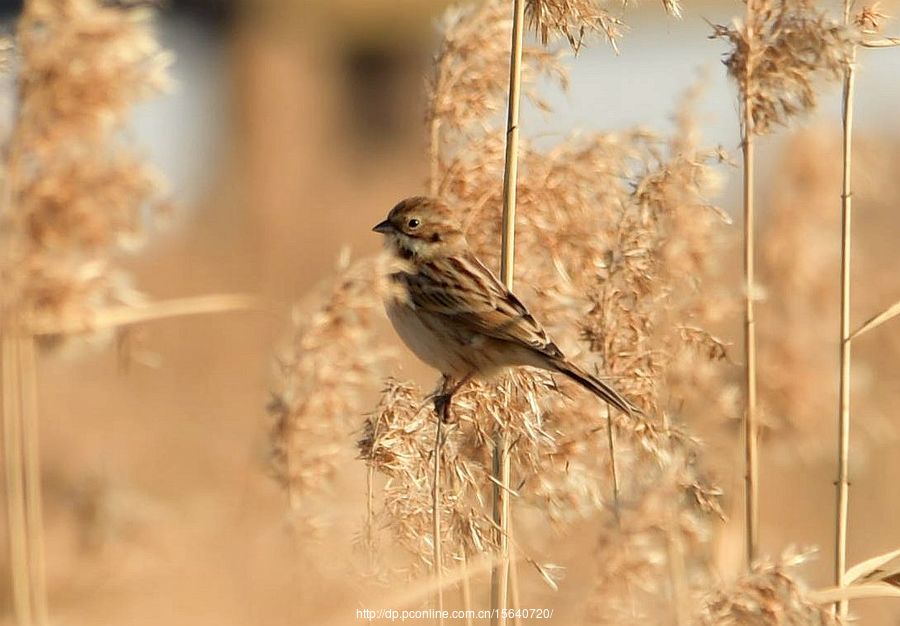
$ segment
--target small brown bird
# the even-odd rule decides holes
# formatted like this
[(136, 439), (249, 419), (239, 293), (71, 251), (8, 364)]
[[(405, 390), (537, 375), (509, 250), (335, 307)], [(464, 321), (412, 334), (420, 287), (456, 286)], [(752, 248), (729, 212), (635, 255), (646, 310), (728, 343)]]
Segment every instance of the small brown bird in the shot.
[(631, 403), (607, 384), (586, 372), (568, 360), (518, 298), (505, 287), (471, 252), (461, 227), (449, 208), (437, 198), (413, 197), (400, 202), (373, 230), (386, 236), (386, 248), (398, 263), (389, 276), (392, 287), (385, 299), (386, 311), (398, 335), (418, 358), (440, 371), (444, 377), (442, 391), (435, 403), (437, 411), (448, 421), (450, 399), (473, 376), (490, 376), (508, 367), (530, 366), (565, 375), (619, 410), (629, 414), (639, 411)]

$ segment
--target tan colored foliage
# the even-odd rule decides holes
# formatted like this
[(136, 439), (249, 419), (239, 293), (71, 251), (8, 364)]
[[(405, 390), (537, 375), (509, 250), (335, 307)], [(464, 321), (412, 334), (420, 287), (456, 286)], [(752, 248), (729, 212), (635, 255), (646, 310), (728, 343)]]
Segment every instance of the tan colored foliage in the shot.
[(108, 7), (96, 0), (33, 0), (27, 3), (17, 34), (20, 71), (16, 101), (17, 113), (7, 152), (4, 183), (5, 200), (0, 215), (3, 225), (2, 306), (23, 315), (69, 321), (85, 319), (107, 304), (133, 301), (138, 296), (129, 287), (125, 276), (114, 268), (115, 254), (137, 243), (146, 212), (165, 208), (160, 178), (122, 137), (134, 104), (167, 88), (166, 69), (172, 59), (157, 44), (147, 14), (143, 10)]
[(786, 124), (791, 118), (814, 109), (817, 101), (816, 80), (822, 78), (835, 81), (840, 77), (849, 53), (851, 33), (812, 0), (754, 0), (750, 21), (737, 21), (731, 26), (715, 26), (713, 37), (729, 40), (732, 47), (724, 61), (730, 75), (736, 82), (741, 93), (741, 102), (748, 102), (752, 113), (753, 128), (748, 130), (756, 134), (768, 134), (773, 126)]

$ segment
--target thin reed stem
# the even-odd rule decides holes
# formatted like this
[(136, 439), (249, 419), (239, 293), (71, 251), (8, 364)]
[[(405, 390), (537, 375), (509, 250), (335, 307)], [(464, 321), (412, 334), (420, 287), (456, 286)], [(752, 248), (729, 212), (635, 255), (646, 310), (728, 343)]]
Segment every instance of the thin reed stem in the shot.
[(429, 173), (428, 184), (430, 196), (439, 196), (441, 176), (440, 172), (441, 166), (441, 117), (438, 113), (440, 105), (438, 100), (443, 92), (443, 84), (447, 59), (446, 51), (447, 41), (443, 40), (437, 55), (437, 60), (431, 93), (432, 99), (429, 109), (428, 125), (429, 129)]
[[(24, 459), (22, 429), (22, 414), (20, 384), (20, 362), (17, 354), (18, 336), (21, 331), (18, 317), (14, 315), (0, 319), (0, 360), (2, 371), (0, 382), (0, 397), (2, 404), (4, 459), (6, 489), (6, 501), (13, 612), (17, 626), (31, 626), (34, 622), (33, 599), (28, 544), (28, 524), (24, 477)], [(8, 214), (12, 206), (19, 171), (20, 127), (15, 124), (8, 142), (8, 150), (2, 194), (2, 212)], [(15, 107), (21, 106), (17, 99)]]
[[(442, 455), (442, 436), (443, 416), (439, 414), (436, 417), (436, 431), (433, 455), (432, 516), (433, 551), (433, 569), (436, 585), (435, 605), (438, 611), (443, 611), (443, 583), (442, 578), (443, 566), (441, 519), (441, 492), (440, 488)], [(429, 121), (429, 191), (432, 196), (438, 195), (440, 163), (440, 118), (436, 113), (433, 105)], [(436, 67), (435, 83), (433, 91), (436, 98), (440, 91), (440, 85), (442, 74), (443, 60)], [(442, 388), (442, 394), (446, 391), (447, 382), (445, 378)], [(443, 617), (438, 617), (438, 624), (444, 624)]]
[(745, 288), (747, 292), (745, 298), (745, 332), (744, 336), (746, 356), (745, 375), (746, 405), (745, 428), (745, 452), (746, 474), (745, 480), (746, 550), (748, 567), (756, 557), (758, 548), (758, 510), (759, 486), (758, 447), (756, 361), (756, 340), (754, 298), (754, 222), (753, 188), (754, 171), (753, 164), (754, 152), (752, 135), (745, 137), (743, 149), (744, 161), (744, 216)]
[[(851, 332), (850, 306), (851, 290), (851, 239), (852, 205), (851, 173), (852, 159), (852, 131), (854, 96), (856, 45), (853, 45), (844, 73), (842, 119), (843, 168), (841, 202), (841, 215), (840, 326), (840, 354), (838, 467), (835, 542), (835, 582), (838, 587), (844, 586), (845, 580), (849, 513), (849, 468), (851, 416), (850, 412)], [(852, 0), (844, 0), (844, 23), (850, 25)], [(848, 602), (843, 599), (836, 607), (841, 618), (847, 618)]]
[[(443, 436), (442, 431), (444, 415), (436, 414), (436, 432), (433, 456), (432, 515), (434, 576), (437, 584), (435, 600), (435, 604), (438, 611), (443, 611), (443, 584), (442, 577), (443, 563), (441, 521), (441, 472)], [(440, 119), (433, 108), (429, 122), (429, 160), (430, 164), (429, 181), (429, 191), (432, 196), (438, 195), (440, 162)], [(443, 72), (443, 57), (436, 69), (434, 92), (435, 98), (440, 92), (440, 84)], [(442, 383), (440, 393), (446, 393), (448, 389), (448, 381), (445, 377)], [(438, 619), (439, 624), (445, 623), (441, 615)]]
[(435, 114), (429, 122), (429, 130), (431, 138), (429, 143), (430, 147), (429, 162), (430, 160), (429, 193), (433, 196), (437, 196), (439, 188), (440, 150), (439, 146), (440, 140), (440, 120)]
[[(503, 190), (501, 278), (507, 288), (512, 290), (514, 274), (516, 195), (518, 163), (519, 122), (522, 70), (525, 0), (513, 0), (514, 11), (510, 63), (509, 94)], [(492, 625), (505, 626), (506, 619), (501, 610), (507, 607), (509, 568), (509, 544), (508, 537), (509, 521), (510, 467), (508, 429), (504, 426), (495, 430), (492, 470), (496, 480), (492, 495), (493, 517), (496, 528), (496, 543), (499, 558), (492, 569), (491, 592)]]
[(521, 94), (521, 81), (525, 0), (514, 0), (514, 18), (510, 67), (509, 95), (503, 189), (501, 279), (507, 288), (512, 290), (514, 281), (515, 237), (519, 136), (519, 114)]
[(430, 169), (429, 178), (429, 193), (433, 196), (437, 196), (439, 192), (440, 168), (440, 119), (436, 114), (432, 114), (429, 124), (429, 132), (430, 136), (429, 145), (429, 165)]
[(374, 537), (374, 477), (375, 471), (374, 464), (368, 463), (366, 479), (366, 541), (367, 564), (370, 573), (374, 572), (375, 564)]
[(509, 548), (508, 537), (510, 466), (507, 429), (503, 427), (497, 427), (494, 436), (494, 448), (492, 460), (492, 474), (494, 478), (492, 496), (496, 546), (498, 557), (492, 568), (491, 591), (492, 626), (505, 626), (506, 618), (501, 609), (507, 609), (509, 566)]
[[(754, 158), (754, 136), (752, 103), (749, 92), (752, 86), (752, 50), (748, 55), (745, 83), (742, 93), (742, 130), (743, 176), (745, 312), (744, 338), (745, 352), (745, 457), (746, 473), (745, 498), (746, 552), (748, 569), (756, 558), (758, 547), (758, 499), (759, 485), (757, 399), (757, 384), (755, 299), (755, 257)], [(748, 41), (751, 48), (754, 38), (753, 28), (755, 5), (753, 0), (747, 0), (747, 17)]]
[[(616, 448), (616, 438), (615, 428), (612, 417), (612, 410), (609, 404), (605, 404), (607, 431), (607, 441), (610, 458), (610, 467), (612, 482), (614, 512), (616, 517), (617, 523), (620, 522), (620, 488), (618, 474), (618, 468)], [(604, 363), (610, 363), (609, 345), (607, 341), (603, 343), (603, 357)], [(668, 416), (664, 411), (663, 418), (666, 428), (668, 428)], [(608, 308), (603, 315), (608, 315)]]
[(24, 488), (28, 546), (29, 566), (31, 573), (31, 583), (32, 603), (36, 624), (43, 626), (49, 622), (46, 583), (46, 562), (45, 557), (41, 476), (39, 429), (39, 416), (37, 402), (37, 383), (36, 360), (33, 337), (28, 336), (18, 336), (18, 353), (20, 378), (19, 383), (24, 461)]
[(271, 305), (252, 295), (238, 293), (230, 294), (223, 293), (172, 299), (133, 305), (110, 306), (98, 311), (87, 317), (82, 317), (65, 320), (38, 318), (30, 321), (26, 331), (35, 336), (88, 333), (103, 329), (114, 328), (172, 318), (222, 313), (226, 312), (253, 311), (269, 312), (280, 316), (276, 306)]
[[(436, 430), (433, 459), (432, 511), (433, 531), (433, 566), (436, 589), (435, 604), (438, 611), (442, 612), (444, 607), (442, 574), (443, 566), (441, 515), (441, 491), (440, 487), (441, 475), (441, 462), (443, 439), (443, 415), (436, 415)], [(444, 624), (443, 616), (438, 616), (438, 624)]]
[(18, 356), (16, 330), (8, 327), (4, 330), (2, 338), (2, 384), (3, 432), (9, 543), (13, 609), (17, 626), (30, 626), (34, 623), (33, 598), (31, 586), (32, 573), (29, 558), (24, 469), (20, 383), (20, 365)]
[(618, 476), (618, 466), (617, 462), (614, 424), (612, 418), (612, 413), (609, 405), (606, 405), (607, 431), (608, 446), (610, 457), (610, 467), (612, 479), (613, 499), (615, 510), (616, 519), (618, 520), (620, 515), (620, 490)]

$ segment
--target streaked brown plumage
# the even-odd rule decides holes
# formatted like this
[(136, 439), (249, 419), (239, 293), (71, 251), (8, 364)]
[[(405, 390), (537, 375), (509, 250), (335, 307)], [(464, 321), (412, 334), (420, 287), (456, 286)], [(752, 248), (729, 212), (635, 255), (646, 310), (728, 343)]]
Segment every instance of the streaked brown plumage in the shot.
[(386, 311), (398, 335), (421, 360), (442, 372), (444, 376), (444, 389), (438, 405), (445, 417), (450, 396), (473, 376), (489, 376), (507, 367), (530, 366), (564, 374), (619, 410), (630, 414), (637, 410), (632, 404), (608, 385), (570, 362), (525, 307), (471, 252), (459, 224), (448, 207), (438, 199), (414, 196), (401, 202), (373, 230), (385, 235), (387, 248), (400, 264), (389, 274), (392, 287), (385, 301)]

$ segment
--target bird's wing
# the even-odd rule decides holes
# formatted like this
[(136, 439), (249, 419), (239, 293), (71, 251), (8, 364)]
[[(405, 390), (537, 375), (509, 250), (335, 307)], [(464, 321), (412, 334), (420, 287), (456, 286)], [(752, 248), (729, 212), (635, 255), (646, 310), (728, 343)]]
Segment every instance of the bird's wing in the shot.
[(519, 299), (512, 293), (472, 254), (442, 258), (420, 264), (416, 273), (403, 274), (403, 280), (407, 283), (411, 304), (421, 313), (444, 317), (448, 323), (453, 323), (473, 333), (526, 346), (550, 357), (562, 357), (561, 351), (548, 337), (542, 326), (538, 323)]

